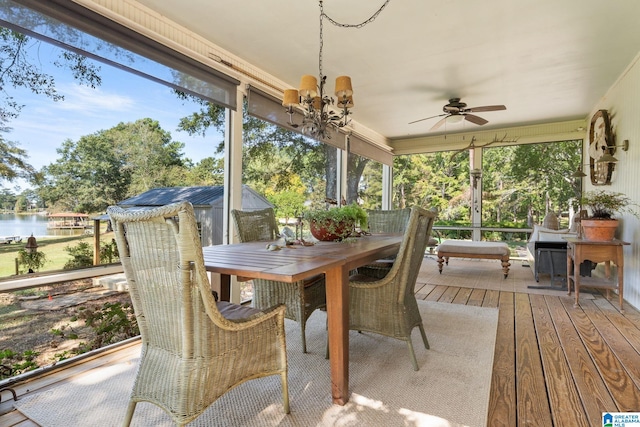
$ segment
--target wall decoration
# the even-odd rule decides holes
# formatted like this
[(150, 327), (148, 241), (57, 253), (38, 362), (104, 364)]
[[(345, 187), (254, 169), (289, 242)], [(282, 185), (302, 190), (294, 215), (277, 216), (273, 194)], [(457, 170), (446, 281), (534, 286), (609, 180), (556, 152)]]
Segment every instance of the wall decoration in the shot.
[(612, 174), (614, 167), (614, 163), (598, 161), (606, 153), (610, 153), (611, 149), (615, 149), (615, 143), (607, 110), (598, 110), (592, 117), (590, 126), (589, 137), (590, 176), (592, 185), (610, 185)]

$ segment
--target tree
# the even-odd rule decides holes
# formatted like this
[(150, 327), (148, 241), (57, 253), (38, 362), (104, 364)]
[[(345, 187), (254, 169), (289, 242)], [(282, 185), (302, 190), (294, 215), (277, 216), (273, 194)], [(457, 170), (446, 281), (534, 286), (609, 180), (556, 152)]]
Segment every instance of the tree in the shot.
[(126, 192), (127, 196), (135, 195), (156, 187), (172, 186), (181, 183), (185, 167), (182, 157), (183, 143), (172, 140), (171, 134), (161, 128), (158, 121), (148, 118), (144, 118), (131, 123), (120, 123), (116, 126), (104, 132), (104, 136), (115, 148), (114, 155), (121, 160), (122, 164), (120, 172), (130, 176), (130, 182)]
[(222, 158), (207, 157), (203, 159), (194, 166), (188, 169), (185, 179), (185, 185), (201, 186), (204, 185), (222, 185), (224, 177), (224, 159)]
[(581, 161), (581, 141), (563, 141), (563, 142), (517, 145), (505, 147), (491, 147), (483, 151), (483, 189), (485, 193), (483, 205), (483, 222), (504, 220), (504, 214), (509, 213), (510, 219), (514, 221), (528, 217), (529, 224), (540, 221), (548, 211), (562, 212), (568, 210), (570, 201), (580, 199), (580, 182), (571, 177), (572, 172), (576, 170)]
[[(31, 178), (35, 172), (34, 168), (25, 160), (29, 157), (28, 156), (26, 151), (18, 147), (15, 142), (7, 141), (4, 140), (0, 133), (0, 179), (11, 181), (17, 178)], [(0, 132), (3, 132), (2, 128), (0, 128)]]
[[(10, 128), (6, 127), (7, 122), (17, 117), (24, 106), (16, 101), (12, 92), (21, 89), (27, 89), (36, 94), (45, 96), (55, 101), (61, 101), (65, 98), (57, 90), (55, 80), (51, 75), (42, 70), (42, 65), (50, 63), (30, 55), (41, 50), (32, 47), (42, 42), (15, 31), (0, 26), (0, 91), (2, 95), (0, 103), (0, 133), (10, 133)], [(34, 175), (34, 168), (26, 162), (28, 155), (13, 142), (7, 141), (0, 134), (0, 179), (12, 180), (19, 177), (30, 178)], [(11, 21), (27, 27), (37, 25), (46, 26), (57, 35), (59, 40), (77, 40), (81, 33), (68, 27), (63, 27), (54, 20), (32, 12), (23, 7), (5, 4), (6, 12), (11, 17)], [(82, 55), (62, 50), (57, 60), (53, 62), (54, 66), (68, 68), (78, 83), (93, 87), (100, 86), (99, 67)]]
[(172, 141), (169, 133), (161, 129), (157, 121), (149, 119), (142, 119), (132, 123), (121, 123), (113, 128), (82, 137), (76, 142), (67, 139), (57, 151), (60, 157), (42, 170), (46, 180), (40, 187), (39, 193), (42, 197), (66, 210), (81, 212), (98, 212), (128, 197), (155, 187), (177, 185), (184, 174), (181, 150), (184, 144)]

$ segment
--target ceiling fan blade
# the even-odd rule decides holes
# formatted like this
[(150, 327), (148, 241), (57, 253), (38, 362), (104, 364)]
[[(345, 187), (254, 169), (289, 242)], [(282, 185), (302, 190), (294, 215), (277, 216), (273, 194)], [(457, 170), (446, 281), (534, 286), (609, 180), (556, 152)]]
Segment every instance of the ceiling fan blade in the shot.
[(435, 130), (437, 129), (444, 124), (448, 116), (447, 114), (447, 117), (445, 117), (440, 120), (434, 124), (430, 130)]
[(469, 108), (464, 111), (475, 112), (484, 112), (491, 111), (506, 110), (506, 107), (503, 105), (493, 105), (489, 106), (485, 106)]
[(441, 114), (439, 115), (428, 117), (414, 121), (407, 123), (410, 124), (411, 124), (419, 122), (430, 119), (434, 118), (439, 117), (445, 116), (447, 114)]
[(487, 123), (488, 123), (488, 121), (478, 116), (470, 114), (464, 114), (465, 120), (466, 120), (478, 125), (483, 125)]

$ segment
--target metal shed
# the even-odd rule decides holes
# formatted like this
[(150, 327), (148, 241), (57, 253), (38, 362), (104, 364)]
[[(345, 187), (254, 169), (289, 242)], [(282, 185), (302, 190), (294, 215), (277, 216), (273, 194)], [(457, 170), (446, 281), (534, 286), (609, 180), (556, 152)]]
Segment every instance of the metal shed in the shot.
[[(172, 187), (156, 188), (122, 201), (117, 204), (123, 208), (142, 207), (154, 207), (188, 200), (193, 206), (201, 233), (202, 246), (219, 244), (223, 243), (223, 186), (198, 186), (196, 187)], [(273, 206), (267, 199), (248, 186), (243, 184), (242, 193), (242, 210), (253, 210), (262, 209)]]

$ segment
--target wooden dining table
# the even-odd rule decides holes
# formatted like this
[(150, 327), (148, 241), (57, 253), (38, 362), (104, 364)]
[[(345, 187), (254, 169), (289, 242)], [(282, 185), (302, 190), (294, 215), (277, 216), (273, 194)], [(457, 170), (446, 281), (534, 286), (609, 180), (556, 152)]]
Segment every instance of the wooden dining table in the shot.
[(228, 301), (230, 297), (230, 276), (235, 276), (246, 279), (260, 278), (290, 283), (324, 273), (326, 281), (326, 290), (332, 397), (334, 404), (345, 405), (349, 399), (349, 271), (378, 259), (397, 253), (403, 236), (386, 234), (365, 236), (347, 239), (341, 242), (318, 242), (312, 246), (290, 245), (277, 250), (268, 250), (267, 246), (270, 242), (255, 242), (209, 246), (203, 248), (204, 262), (208, 271), (220, 274), (221, 284), (220, 298)]

